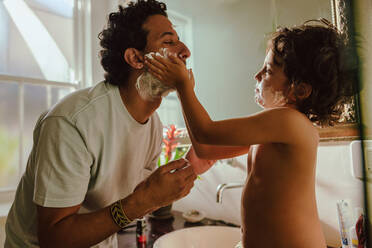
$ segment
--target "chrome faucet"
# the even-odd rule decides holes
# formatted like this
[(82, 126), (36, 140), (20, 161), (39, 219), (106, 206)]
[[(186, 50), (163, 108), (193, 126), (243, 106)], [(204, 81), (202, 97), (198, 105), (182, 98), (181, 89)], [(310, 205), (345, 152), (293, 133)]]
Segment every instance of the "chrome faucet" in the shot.
[(222, 194), (225, 189), (238, 188), (240, 188), (244, 186), (244, 183), (222, 183), (224, 184), (219, 184), (217, 188), (217, 196), (216, 194), (217, 198), (217, 203), (222, 203)]

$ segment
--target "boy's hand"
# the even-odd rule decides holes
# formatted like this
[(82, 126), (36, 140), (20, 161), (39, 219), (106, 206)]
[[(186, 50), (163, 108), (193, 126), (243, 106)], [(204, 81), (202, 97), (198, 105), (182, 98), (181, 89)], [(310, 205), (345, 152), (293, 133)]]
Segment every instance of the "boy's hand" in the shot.
[(190, 164), (193, 169), (195, 174), (199, 175), (205, 172), (214, 165), (217, 160), (211, 160), (201, 159), (198, 157), (197, 156), (193, 147), (192, 146), (186, 156), (186, 158), (190, 163)]
[(165, 84), (178, 90), (185, 87), (194, 87), (194, 80), (193, 76), (192, 71), (187, 70), (186, 66), (183, 61), (173, 54), (169, 54), (167, 59), (162, 57), (158, 55), (154, 55), (152, 59), (145, 57), (145, 64), (149, 72)]

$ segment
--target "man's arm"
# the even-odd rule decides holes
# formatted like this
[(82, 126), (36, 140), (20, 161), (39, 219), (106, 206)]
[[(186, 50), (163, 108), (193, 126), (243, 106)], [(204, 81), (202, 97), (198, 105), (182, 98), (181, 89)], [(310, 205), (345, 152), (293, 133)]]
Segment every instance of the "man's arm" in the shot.
[[(119, 226), (115, 224), (111, 216), (110, 207), (107, 207), (96, 212), (84, 214), (78, 214), (81, 205), (64, 208), (52, 208), (37, 206), (38, 222), (38, 235), (40, 247), (90, 247), (104, 240), (116, 232), (120, 230)], [(141, 211), (139, 207), (134, 207), (136, 201), (135, 196), (132, 195), (120, 201), (124, 210), (128, 216), (141, 216)]]
[[(88, 247), (98, 243), (120, 230), (111, 217), (110, 206), (92, 213), (82, 214), (78, 214), (81, 205), (71, 206), (73, 207), (59, 208), (52, 208), (37, 206), (38, 222), (38, 235), (40, 247)], [(139, 218), (156, 209), (166, 205), (187, 195), (190, 191), (194, 184), (196, 177), (191, 167), (187, 167), (185, 160), (177, 160), (159, 168), (154, 172), (144, 181), (139, 184), (134, 192), (127, 197), (121, 200), (123, 210), (129, 219), (132, 220)]]

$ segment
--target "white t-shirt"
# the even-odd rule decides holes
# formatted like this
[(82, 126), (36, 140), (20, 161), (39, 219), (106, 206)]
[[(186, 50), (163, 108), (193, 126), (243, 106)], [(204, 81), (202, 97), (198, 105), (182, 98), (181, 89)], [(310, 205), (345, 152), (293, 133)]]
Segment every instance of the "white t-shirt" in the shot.
[[(45, 207), (69, 207), (83, 203), (80, 212), (92, 212), (105, 207), (120, 199), (124, 198), (132, 192), (139, 182), (149, 175), (156, 166), (158, 157), (161, 151), (162, 133), (162, 125), (157, 113), (153, 114), (145, 124), (140, 124), (130, 115), (122, 101), (118, 87), (102, 82), (93, 87), (77, 91), (66, 97), (48, 112), (40, 117), (34, 130), (34, 145), (29, 157), (26, 170), (18, 186), (14, 202), (7, 218), (5, 248), (38, 247), (36, 204)], [(117, 247), (116, 234), (94, 247)]]

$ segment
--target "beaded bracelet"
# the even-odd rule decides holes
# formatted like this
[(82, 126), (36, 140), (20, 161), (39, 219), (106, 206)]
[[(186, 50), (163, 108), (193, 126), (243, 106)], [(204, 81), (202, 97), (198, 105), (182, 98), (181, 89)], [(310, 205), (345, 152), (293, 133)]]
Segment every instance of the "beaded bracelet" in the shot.
[(130, 223), (132, 222), (126, 215), (123, 210), (122, 207), (120, 200), (117, 201), (111, 205), (110, 210), (112, 217), (115, 223), (122, 229)]

